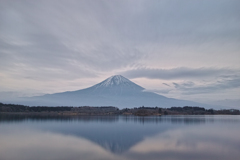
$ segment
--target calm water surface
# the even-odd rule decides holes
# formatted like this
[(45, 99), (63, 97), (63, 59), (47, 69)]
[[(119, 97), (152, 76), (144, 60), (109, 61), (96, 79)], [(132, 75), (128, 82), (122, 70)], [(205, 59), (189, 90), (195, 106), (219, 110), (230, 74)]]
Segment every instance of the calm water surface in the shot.
[(12, 116), (0, 115), (0, 160), (86, 160), (90, 159), (99, 160), (180, 160), (236, 160), (240, 159), (240, 116), (172, 116), (150, 117), (117, 116), (101, 117), (95, 116), (87, 117), (38, 117)]

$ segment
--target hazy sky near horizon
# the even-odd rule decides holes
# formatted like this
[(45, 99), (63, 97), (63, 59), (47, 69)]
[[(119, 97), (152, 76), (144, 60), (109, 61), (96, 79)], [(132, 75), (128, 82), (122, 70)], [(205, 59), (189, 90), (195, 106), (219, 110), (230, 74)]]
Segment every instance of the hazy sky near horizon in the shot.
[(118, 0), (88, 0), (84, 1), (74, 0), (43, 0), (39, 1), (25, 0), (0, 0), (0, 95), (12, 95), (21, 96), (77, 90), (89, 87), (113, 75), (120, 74), (147, 89), (168, 97), (192, 100), (205, 101), (228, 99), (240, 99), (240, 0), (234, 0)]

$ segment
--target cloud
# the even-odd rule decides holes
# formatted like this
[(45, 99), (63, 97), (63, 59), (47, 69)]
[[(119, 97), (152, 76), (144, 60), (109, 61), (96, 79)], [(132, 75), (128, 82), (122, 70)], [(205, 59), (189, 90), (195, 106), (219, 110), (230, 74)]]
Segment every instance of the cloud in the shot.
[(173, 82), (174, 87), (177, 88), (190, 88), (194, 86), (195, 85), (194, 82), (188, 81), (189, 82), (180, 83), (182, 84), (175, 83)]
[(238, 75), (227, 79), (223, 79), (219, 81), (210, 83), (211, 84), (204, 84), (196, 85), (192, 82), (188, 83), (190, 84), (182, 83), (173, 83), (173, 84), (175, 88), (176, 89), (182, 92), (182, 94), (206, 94), (218, 92), (222, 92), (231, 89), (240, 88), (240, 76)]
[[(52, 81), (60, 80), (67, 82), (74, 80), (93, 79), (97, 82), (113, 74), (121, 73), (128, 78), (136, 78), (145, 77), (151, 79), (172, 80), (178, 84), (177, 80), (192, 81), (198, 79), (205, 79), (219, 77), (220, 81), (222, 76), (233, 76), (237, 71), (230, 68), (240, 68), (238, 59), (239, 55), (240, 30), (240, 12), (238, 7), (240, 4), (239, 0), (212, 0), (192, 1), (186, 0), (178, 1), (160, 0), (162, 1), (147, 0), (130, 1), (126, 0), (118, 1), (78, 1), (72, 0), (66, 1), (50, 0), (35, 1), (29, 0), (22, 1), (16, 0), (1, 0), (0, 5), (0, 73), (6, 79), (0, 84), (0, 88), (10, 87), (9, 90), (13, 91), (17, 86), (15, 82), (32, 80), (37, 88), (42, 81), (47, 86), (51, 85)], [(166, 82), (165, 86), (169, 87), (173, 85)], [(185, 84), (192, 87), (197, 84)], [(23, 85), (19, 88), (28, 88)]]
[[(135, 48), (123, 44), (116, 39), (102, 21), (109, 10), (107, 3), (100, 3), (98, 7), (92, 3), (71, 1), (67, 3), (63, 3), (43, 1), (37, 3), (28, 1), (19, 3), (16, 0), (16, 5), (7, 2), (2, 2), (3, 8), (0, 12), (0, 21), (2, 22), (0, 26), (0, 58), (0, 71), (5, 73), (14, 77), (30, 77), (41, 80), (44, 77), (48, 79), (65, 78), (70, 78), (95, 77), (103, 72), (107, 72), (127, 66), (132, 65), (141, 58), (142, 53)], [(84, 9), (86, 7), (95, 9)], [(29, 69), (34, 71), (30, 73)], [(78, 7), (83, 9), (82, 11)]]
[[(131, 70), (126, 71), (121, 74), (125, 75), (126, 77), (133, 78), (140, 78), (159, 79), (167, 80), (180, 79), (192, 79), (190, 78), (197, 79), (202, 78), (202, 79), (210, 77), (228, 76), (231, 75), (239, 74), (240, 71), (238, 70), (223, 68), (192, 68), (180, 67), (182, 68), (164, 69), (159, 69), (143, 68), (139, 68)], [(188, 85), (193, 85), (191, 84), (185, 84)]]
[(161, 83), (163, 84), (169, 87), (170, 87), (170, 85), (166, 83)]
[[(0, 34), (2, 38), (0, 42), (1, 50), (1, 54), (11, 54), (5, 64), (18, 63), (23, 63), (27, 64), (31, 67), (45, 66), (50, 67), (64, 67), (67, 71), (73, 68), (90, 68), (91, 70), (108, 71), (135, 65), (139, 65), (146, 54), (138, 47), (147, 45), (156, 44), (163, 46), (170, 43), (179, 46), (179, 45), (196, 43), (197, 46), (200, 43), (213, 40), (217, 41), (222, 39), (226, 40), (227, 35), (227, 41), (236, 42), (236, 37), (239, 37), (238, 31), (239, 27), (238, 1), (227, 1), (221, 0), (222, 4), (217, 1), (211, 1), (191, 2), (184, 0), (180, 2), (176, 1), (173, 3), (166, 1), (140, 1), (136, 2), (123, 1), (117, 2), (101, 1), (97, 2), (79, 1), (58, 2), (59, 1), (40, 1), (36, 2), (28, 1), (14, 1), (14, 3), (6, 1), (1, 1), (1, 5), (0, 18), (1, 22), (0, 29)], [(78, 63), (76, 66), (68, 65), (73, 62)], [(226, 10), (222, 11), (223, 5)], [(134, 5), (134, 9), (130, 6)]]
[[(165, 82), (159, 87), (154, 89), (146, 90), (147, 91), (155, 92), (160, 94), (164, 94), (164, 95), (173, 97), (177, 95), (182, 95), (183, 98), (185, 94), (186, 95), (190, 95), (193, 97), (200, 94), (209, 95), (210, 99), (214, 94), (225, 93), (229, 93), (230, 98), (234, 94), (238, 94), (238, 90), (240, 89), (240, 71), (236, 69), (223, 68), (217, 69), (219, 68), (200, 68), (196, 69), (190, 68), (185, 68), (163, 69), (148, 69), (144, 68), (144, 69), (131, 70), (124, 73), (125, 76), (133, 78), (141, 78), (156, 79), (160, 82)], [(230, 92), (234, 90), (237, 91)]]
[(173, 90), (174, 89), (146, 89), (142, 91), (147, 92), (154, 92), (160, 94), (167, 94)]

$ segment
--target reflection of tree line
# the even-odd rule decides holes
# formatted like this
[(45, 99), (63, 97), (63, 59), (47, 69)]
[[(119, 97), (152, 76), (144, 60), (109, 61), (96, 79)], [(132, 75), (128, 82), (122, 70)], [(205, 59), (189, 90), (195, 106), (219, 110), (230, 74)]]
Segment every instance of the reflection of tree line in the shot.
[(72, 121), (93, 122), (108, 122), (112, 123), (121, 121), (126, 122), (143, 123), (141, 124), (148, 123), (159, 123), (190, 124), (198, 124), (202, 123), (218, 121), (225, 122), (235, 122), (239, 123), (240, 121), (240, 120), (236, 119), (226, 118), (218, 118), (210, 116), (202, 116), (180, 115), (154, 116), (149, 116), (147, 117), (143, 116), (121, 115), (99, 116), (71, 116), (49, 115), (44, 115), (18, 114), (0, 114), (0, 122), (27, 121), (25, 120), (36, 121), (50, 121), (54, 120), (59, 121)]
[(130, 122), (143, 123), (141, 124), (148, 123), (163, 123), (182, 124), (194, 124), (211, 123), (215, 122), (228, 123), (240, 123), (240, 118), (236, 117), (237, 118), (217, 115), (216, 116), (206, 115), (165, 115), (163, 116), (150, 116), (146, 117), (142, 116), (120, 116), (122, 121)]
[(24, 121), (28, 120), (33, 121), (55, 121), (53, 120), (60, 121), (75, 121), (92, 122), (90, 121), (99, 122), (115, 122), (119, 120), (118, 116), (71, 116), (49, 115), (40, 115), (22, 114), (0, 114), (0, 122), (9, 121), (7, 122), (16, 121)]
[(131, 121), (141, 123), (173, 123), (185, 123), (190, 124), (205, 123), (207, 121), (213, 121), (213, 119), (207, 119), (203, 117), (190, 117), (182, 116), (184, 117), (174, 116), (158, 116), (142, 117), (130, 116), (126, 116), (121, 119), (124, 121)]

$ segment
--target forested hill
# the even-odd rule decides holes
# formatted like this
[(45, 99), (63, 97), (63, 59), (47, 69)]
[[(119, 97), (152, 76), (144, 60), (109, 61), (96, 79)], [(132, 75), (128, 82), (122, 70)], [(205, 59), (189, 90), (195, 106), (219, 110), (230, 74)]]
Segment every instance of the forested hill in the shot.
[(0, 103), (0, 113), (16, 113), (14, 114), (20, 113), (29, 114), (33, 113), (48, 114), (52, 114), (73, 115), (135, 115), (139, 116), (160, 115), (209, 115), (218, 114), (239, 115), (240, 111), (235, 109), (227, 109), (219, 110), (207, 109), (200, 107), (195, 106), (173, 107), (169, 108), (149, 107), (144, 107), (144, 106), (136, 108), (125, 108), (120, 110), (116, 107), (110, 106), (103, 106), (99, 107), (85, 106), (76, 107), (66, 106), (58, 106), (54, 107), (42, 106), (35, 106), (31, 107), (23, 105), (13, 104), (6, 104)]

